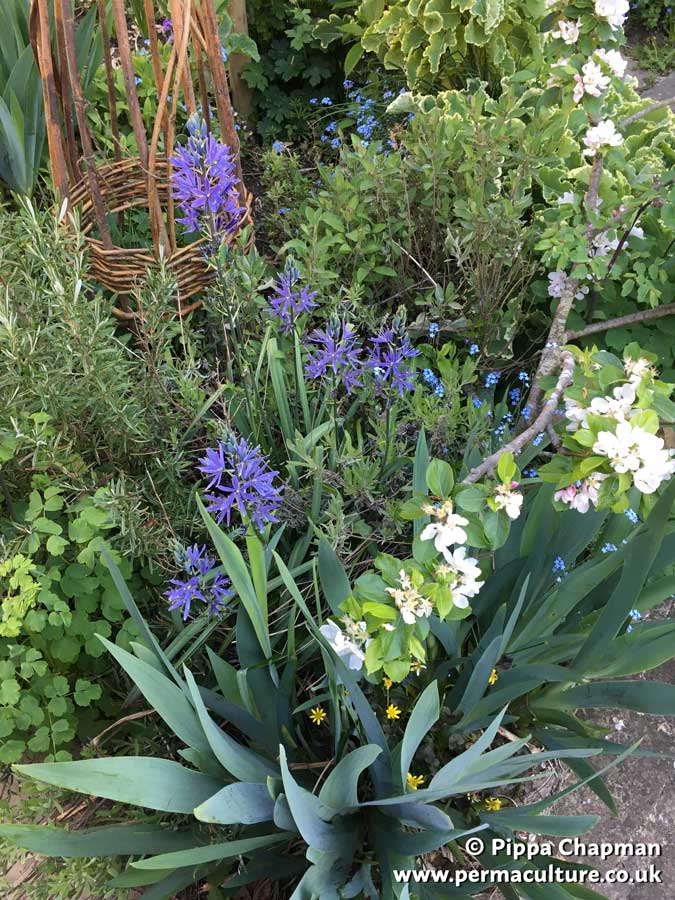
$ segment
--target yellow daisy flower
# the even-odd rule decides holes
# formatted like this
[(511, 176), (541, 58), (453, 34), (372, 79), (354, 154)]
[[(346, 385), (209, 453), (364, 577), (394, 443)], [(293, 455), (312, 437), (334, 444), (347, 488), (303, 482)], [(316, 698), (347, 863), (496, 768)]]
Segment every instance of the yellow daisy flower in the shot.
[(413, 775), (410, 771), (407, 774), (407, 784), (411, 789), (416, 791), (424, 782), (425, 779), (424, 776), (418, 775)]
[(492, 669), (492, 671), (488, 680), (488, 684), (490, 685), (494, 685), (498, 679), (498, 674), (496, 669)]
[(502, 805), (502, 801), (497, 798), (490, 797), (485, 800), (485, 804), (486, 810), (491, 811), (497, 811), (501, 809)]
[(386, 690), (389, 691), (393, 685), (393, 680), (386, 676), (384, 676), (383, 679), (383, 683)]
[(309, 717), (313, 724), (320, 726), (327, 718), (327, 713), (322, 707), (318, 706), (310, 710)]
[(392, 720), (396, 720), (400, 717), (401, 713), (400, 708), (393, 704), (389, 704), (389, 705), (386, 709), (386, 714), (388, 719)]

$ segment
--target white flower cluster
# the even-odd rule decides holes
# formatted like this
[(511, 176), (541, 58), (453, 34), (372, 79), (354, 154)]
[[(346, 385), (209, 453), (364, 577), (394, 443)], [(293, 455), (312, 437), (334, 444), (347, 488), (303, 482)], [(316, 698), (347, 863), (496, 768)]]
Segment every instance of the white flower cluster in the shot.
[(565, 416), (569, 420), (566, 430), (570, 432), (576, 432), (579, 427), (588, 428), (587, 417), (589, 413), (600, 416), (611, 417), (619, 421), (627, 420), (641, 411), (639, 408), (632, 408), (636, 398), (636, 384), (630, 382), (613, 389), (612, 395), (593, 399), (588, 407), (583, 407), (576, 401), (570, 398), (565, 398)]
[(548, 287), (548, 294), (552, 297), (560, 299), (568, 298), (572, 295), (577, 299), (583, 299), (584, 295), (588, 293), (589, 287), (585, 285), (579, 286), (578, 280), (571, 277), (561, 270), (548, 273), (549, 286)]
[(600, 483), (609, 476), (602, 473), (592, 473), (589, 477), (585, 479), (556, 492), (553, 498), (570, 506), (569, 507), (583, 514), (587, 513), (591, 506), (597, 507)]
[(504, 509), (510, 519), (515, 520), (520, 516), (523, 500), (523, 494), (512, 489), (518, 486), (518, 482), (511, 482), (510, 488), (503, 484), (499, 485), (496, 490), (494, 498), (495, 506), (499, 509)]
[(609, 119), (605, 119), (600, 121), (597, 125), (589, 127), (583, 139), (586, 149), (583, 150), (583, 154), (592, 157), (601, 151), (604, 147), (620, 146), (623, 142), (623, 137), (617, 132), (616, 127), (613, 121)]
[(344, 660), (349, 669), (359, 671), (362, 667), (365, 660), (365, 650), (370, 642), (367, 630), (366, 623), (362, 621), (356, 622), (345, 615), (341, 620), (345, 628), (345, 632), (334, 622), (330, 620), (320, 627), (320, 631), (338, 656)]
[(399, 573), (400, 588), (387, 588), (386, 591), (392, 596), (405, 624), (414, 625), (417, 618), (429, 617), (433, 610), (433, 606), (428, 598), (421, 595), (414, 586), (405, 571), (401, 569)]
[[(608, 426), (616, 424), (615, 430), (601, 430), (592, 448), (594, 454), (607, 457), (612, 468), (618, 474), (631, 472), (634, 484), (641, 493), (650, 494), (657, 490), (661, 483), (675, 473), (675, 452), (666, 448), (663, 439), (631, 423), (632, 419), (644, 410), (636, 406), (637, 390), (645, 376), (656, 375), (653, 365), (646, 359), (642, 357), (636, 359), (627, 358), (624, 362), (624, 372), (629, 381), (614, 388), (611, 395), (594, 398), (586, 408), (571, 398), (565, 398), (565, 415), (568, 420), (567, 431), (576, 432), (580, 427), (589, 428), (588, 414), (608, 418)], [(570, 487), (556, 493), (555, 498), (582, 511), (588, 510), (588, 502), (596, 503), (598, 483), (603, 478), (597, 473), (573, 493)]]
[(438, 577), (442, 578), (452, 592), (454, 605), (461, 609), (468, 608), (470, 598), (477, 596), (485, 582), (480, 580), (481, 572), (477, 564), (478, 560), (472, 557), (467, 557), (467, 547), (460, 547), (446, 554), (446, 562), (438, 566), (436, 572)]
[(562, 39), (567, 45), (575, 45), (580, 35), (580, 19), (575, 22), (562, 19), (558, 23), (558, 28), (551, 33), (553, 38)]
[(576, 74), (573, 95), (574, 102), (579, 103), (585, 94), (595, 97), (599, 97), (610, 85), (610, 78), (603, 73), (602, 69), (597, 63), (592, 60), (588, 60), (582, 67), (582, 74)]
[(595, 13), (600, 18), (604, 18), (614, 30), (622, 27), (630, 8), (629, 0), (595, 0)]
[(627, 68), (627, 61), (618, 50), (607, 50), (600, 48), (595, 51), (595, 55), (608, 66), (614, 76), (623, 79)]
[(633, 426), (629, 421), (619, 421), (615, 432), (605, 431), (599, 432), (592, 449), (595, 454), (607, 457), (611, 466), (617, 474), (631, 472), (634, 484), (641, 493), (650, 494), (656, 491), (661, 484), (675, 473), (674, 451), (665, 448), (663, 439), (637, 426)]
[(452, 500), (448, 499), (441, 506), (424, 505), (421, 511), (437, 520), (426, 525), (420, 536), (421, 541), (433, 540), (435, 549), (447, 558), (448, 548), (455, 544), (463, 544), (467, 539), (467, 535), (463, 528), (470, 523), (467, 519), (454, 513)]
[(441, 577), (451, 590), (453, 597), (453, 604), (459, 608), (467, 608), (468, 599), (477, 595), (485, 582), (478, 580), (481, 574), (477, 559), (467, 555), (467, 548), (462, 546), (450, 549), (454, 544), (463, 544), (468, 539), (464, 527), (470, 523), (467, 519), (454, 513), (452, 500), (448, 499), (438, 507), (427, 505), (422, 508), (423, 512), (437, 519), (426, 526), (420, 536), (421, 541), (434, 540), (435, 549), (443, 555), (445, 562), (437, 567), (437, 575)]

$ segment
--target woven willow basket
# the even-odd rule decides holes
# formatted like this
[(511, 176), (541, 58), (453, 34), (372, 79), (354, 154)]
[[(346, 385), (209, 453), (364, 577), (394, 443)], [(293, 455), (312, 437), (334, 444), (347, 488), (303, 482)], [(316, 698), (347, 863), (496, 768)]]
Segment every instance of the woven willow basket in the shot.
[[(108, 89), (108, 110), (114, 147), (114, 160), (102, 160), (95, 155), (86, 113), (87, 105), (80, 79), (75, 48), (75, 30), (71, 0), (31, 0), (31, 39), (42, 81), (51, 171), (56, 194), (68, 199), (70, 207), (79, 211), (89, 253), (88, 262), (92, 278), (121, 298), (112, 310), (120, 319), (129, 321), (136, 316), (128, 300), (159, 265), (160, 256), (177, 282), (176, 313), (184, 316), (202, 303), (192, 299), (207, 287), (214, 274), (205, 257), (206, 238), (181, 247), (177, 241), (174, 203), (171, 194), (171, 163), (160, 152), (160, 138), (164, 147), (174, 148), (177, 105), (181, 96), (188, 114), (196, 113), (198, 101), (210, 132), (212, 110), (218, 122), (220, 137), (231, 149), (239, 182), (239, 205), (246, 210), (227, 242), (233, 242), (241, 229), (252, 225), (251, 211), (252, 197), (243, 184), (237, 137), (213, 0), (168, 0), (173, 26), (173, 41), (167, 66), (163, 69), (157, 27), (159, 12), (152, 0), (143, 1), (159, 110), (150, 135), (146, 133), (137, 94), (128, 24), (123, 0), (111, 0), (113, 32), (109, 33), (106, 0), (96, 0)], [(114, 245), (109, 226), (109, 216), (143, 208), (148, 210), (153, 245), (127, 248)], [(125, 97), (139, 156), (122, 159), (111, 47), (112, 34), (124, 79)], [(252, 228), (247, 247), (253, 240)]]
[[(70, 206), (80, 209), (81, 223), (89, 251), (89, 269), (92, 276), (109, 290), (122, 295), (131, 293), (146, 281), (148, 272), (158, 268), (158, 260), (149, 247), (106, 247), (101, 239), (93, 234), (97, 228), (96, 215), (86, 179), (82, 179), (70, 192)], [(97, 166), (97, 175), (102, 197), (109, 214), (122, 213), (135, 208), (147, 208), (147, 193), (146, 178), (138, 159), (129, 159), (121, 162)], [(203, 291), (212, 279), (214, 272), (207, 264), (204, 256), (206, 237), (165, 254), (165, 267), (175, 278), (178, 290), (177, 313), (184, 315), (198, 307), (201, 302), (185, 303), (191, 298)], [(157, 189), (161, 203), (165, 205), (169, 202), (170, 184), (169, 164), (165, 158), (157, 159), (158, 182)], [(245, 226), (252, 225), (251, 211), (252, 195), (246, 191), (246, 211), (234, 232), (225, 239), (230, 244)], [(114, 307), (113, 312), (121, 319), (131, 318), (133, 313)], [(251, 232), (246, 248), (250, 247), (254, 236)]]

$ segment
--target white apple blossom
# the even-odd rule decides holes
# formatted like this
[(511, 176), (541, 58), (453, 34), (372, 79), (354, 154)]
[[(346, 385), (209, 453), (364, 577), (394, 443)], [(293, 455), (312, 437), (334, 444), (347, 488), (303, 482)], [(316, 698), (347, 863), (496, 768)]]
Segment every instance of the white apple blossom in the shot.
[(495, 506), (499, 509), (504, 509), (510, 519), (515, 520), (520, 516), (523, 500), (523, 494), (512, 489), (517, 486), (517, 482), (512, 482), (511, 488), (502, 484), (497, 487), (494, 498)]
[(587, 148), (583, 151), (583, 155), (594, 156), (604, 147), (617, 146), (623, 144), (623, 137), (616, 131), (616, 127), (613, 121), (609, 119), (601, 120), (596, 126), (590, 127), (587, 131), (583, 141)]
[(630, 9), (629, 0), (595, 0), (595, 11), (597, 16), (606, 20), (613, 29), (621, 28)]
[(599, 397), (592, 400), (589, 407), (589, 411), (594, 414), (602, 416), (610, 416), (620, 420), (627, 419), (640, 410), (632, 410), (632, 406), (636, 398), (636, 392), (635, 385), (631, 383), (626, 383), (613, 389), (612, 396)]
[(631, 384), (635, 385), (639, 385), (645, 375), (649, 374), (656, 376), (656, 370), (648, 360), (643, 357), (641, 357), (636, 360), (628, 358), (624, 362), (624, 370)]
[(484, 584), (484, 580), (479, 580), (482, 574), (476, 558), (467, 556), (467, 547), (460, 547), (452, 551), (447, 551), (444, 555), (446, 562), (437, 567), (437, 573), (448, 585), (453, 595), (453, 604), (460, 609), (468, 608), (470, 598), (477, 596)]
[[(320, 627), (320, 630), (334, 651), (340, 658), (344, 660), (349, 669), (357, 671), (361, 669), (365, 660), (365, 654), (361, 648), (353, 641), (348, 638), (337, 624), (330, 620)], [(369, 640), (365, 640), (364, 646), (368, 646)]]
[[(604, 231), (593, 237), (593, 248), (590, 255), (603, 257), (616, 250), (619, 244), (618, 238), (609, 238), (609, 231)], [(612, 233), (615, 234), (614, 230)]]
[(429, 617), (433, 611), (433, 607), (429, 599), (422, 596), (413, 585), (405, 570), (401, 569), (399, 573), (400, 587), (386, 588), (386, 592), (392, 597), (405, 623), (409, 625), (415, 624), (416, 619), (422, 617)]
[(554, 495), (554, 499), (570, 506), (570, 508), (584, 514), (588, 512), (591, 506), (597, 507), (599, 489), (601, 481), (608, 477), (605, 473), (593, 473), (586, 479), (575, 484), (558, 491)]
[(600, 66), (591, 60), (588, 60), (583, 66), (581, 75), (575, 74), (575, 84), (573, 92), (573, 98), (576, 103), (580, 102), (585, 94), (595, 97), (599, 97), (602, 93), (610, 84), (610, 78), (604, 74)]
[(614, 471), (619, 474), (631, 472), (636, 487), (643, 493), (653, 493), (663, 481), (670, 477), (675, 471), (674, 451), (665, 449), (663, 439), (646, 431), (638, 426), (633, 426), (627, 421), (618, 422), (615, 432), (603, 431), (599, 433), (593, 448), (594, 453), (607, 457)]
[(624, 78), (627, 65), (627, 61), (618, 50), (607, 50), (600, 48), (595, 51), (595, 55), (608, 66), (614, 75), (619, 78)]
[(562, 19), (558, 23), (558, 29), (551, 33), (551, 37), (563, 40), (567, 45), (574, 45), (579, 38), (581, 20), (573, 21)]
[(463, 528), (469, 524), (469, 520), (459, 515), (453, 513), (453, 505), (451, 500), (447, 500), (439, 507), (428, 505), (423, 506), (423, 512), (437, 519), (437, 521), (427, 524), (419, 536), (421, 541), (433, 540), (436, 551), (443, 553), (450, 545), (465, 543), (467, 536)]
[(564, 399), (565, 405), (565, 417), (569, 420), (565, 430), (574, 433), (581, 427), (586, 428), (588, 427), (587, 419), (588, 411), (587, 407), (582, 407), (576, 400), (567, 397)]
[(577, 280), (570, 277), (563, 271), (557, 270), (548, 274), (549, 283), (548, 290), (548, 294), (555, 298), (561, 298), (569, 295), (573, 290), (576, 299), (582, 299), (584, 295), (588, 293), (589, 289), (586, 285), (579, 287)]

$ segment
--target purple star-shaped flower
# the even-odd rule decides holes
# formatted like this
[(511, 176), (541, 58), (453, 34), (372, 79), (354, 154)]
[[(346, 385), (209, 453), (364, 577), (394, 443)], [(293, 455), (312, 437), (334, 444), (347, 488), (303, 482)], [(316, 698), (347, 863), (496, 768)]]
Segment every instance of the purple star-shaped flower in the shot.
[(210, 504), (207, 509), (215, 514), (218, 524), (225, 520), (229, 526), (233, 510), (237, 510), (242, 518), (249, 518), (261, 532), (267, 522), (279, 522), (276, 514), (282, 498), (283, 487), (274, 484), (274, 479), (280, 472), (271, 469), (259, 446), (251, 447), (243, 436), (238, 440), (219, 441), (217, 448), (207, 450), (205, 457), (200, 460), (199, 470), (209, 478), (207, 489), (215, 488), (215, 493), (205, 495)]
[(366, 361), (365, 365), (373, 371), (377, 385), (380, 390), (390, 387), (397, 391), (400, 397), (404, 396), (405, 392), (414, 390), (415, 371), (408, 366), (406, 361), (418, 356), (418, 351), (411, 347), (407, 336), (401, 336), (391, 328), (386, 328), (369, 341), (374, 345)]
[(357, 387), (362, 386), (360, 376), (363, 366), (360, 356), (361, 348), (357, 346), (356, 332), (344, 321), (331, 323), (325, 330), (317, 329), (310, 334), (308, 341), (316, 348), (309, 356), (305, 366), (305, 375), (312, 379), (322, 379), (329, 375), (336, 384), (342, 383), (349, 395)]
[(302, 314), (308, 312), (318, 305), (312, 300), (316, 295), (317, 291), (311, 291), (307, 286), (299, 286), (300, 273), (292, 264), (288, 264), (282, 273), (277, 276), (277, 282), (273, 287), (276, 296), (270, 298), (270, 305), (267, 312), (278, 317), (282, 325), (284, 333), (288, 334), (292, 330), (297, 319)]
[(176, 219), (190, 232), (198, 232), (208, 235), (214, 243), (217, 237), (230, 232), (237, 226), (244, 211), (239, 205), (238, 183), (235, 164), (230, 148), (207, 133), (205, 123), (198, 118), (192, 118), (188, 124), (189, 136), (186, 145), (178, 145), (170, 161), (174, 167), (171, 178), (174, 198), (178, 203), (182, 216)]

